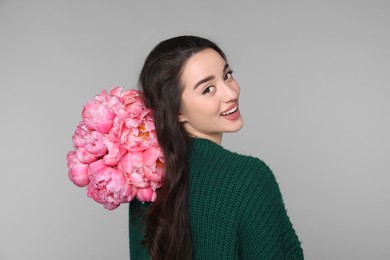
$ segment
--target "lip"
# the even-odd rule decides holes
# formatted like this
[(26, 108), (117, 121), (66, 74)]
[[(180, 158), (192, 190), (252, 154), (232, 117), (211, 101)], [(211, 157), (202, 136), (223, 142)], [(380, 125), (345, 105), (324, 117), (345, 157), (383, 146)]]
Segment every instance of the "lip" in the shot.
[(227, 112), (236, 107), (237, 105), (237, 111), (238, 109), (238, 101), (235, 102), (230, 106), (219, 114), (222, 116), (224, 116), (222, 114)]

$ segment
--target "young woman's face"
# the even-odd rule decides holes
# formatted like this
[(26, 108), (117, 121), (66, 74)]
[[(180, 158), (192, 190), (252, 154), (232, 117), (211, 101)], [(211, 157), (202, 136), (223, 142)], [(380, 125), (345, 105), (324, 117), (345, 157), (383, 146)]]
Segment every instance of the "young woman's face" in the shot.
[(243, 121), (238, 108), (238, 100), (240, 92), (240, 88), (238, 82), (232, 77), (232, 72), (225, 60), (213, 49), (206, 49), (192, 56), (186, 63), (183, 70), (181, 80), (183, 85), (179, 121), (183, 123), (185, 128), (189, 134), (194, 136), (208, 139), (220, 144), (223, 132), (234, 132), (239, 130), (243, 126)]

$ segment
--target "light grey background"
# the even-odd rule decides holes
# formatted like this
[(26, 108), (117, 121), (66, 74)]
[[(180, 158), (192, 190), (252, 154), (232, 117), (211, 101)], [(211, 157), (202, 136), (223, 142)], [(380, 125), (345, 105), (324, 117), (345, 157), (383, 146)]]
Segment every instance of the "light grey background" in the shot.
[(82, 105), (102, 89), (115, 85), (134, 87), (145, 56), (161, 40), (181, 34), (197, 34), (214, 40), (224, 49), (242, 89), (241, 110), (246, 124), (241, 132), (224, 136), (224, 146), (235, 151), (260, 157), (274, 170), (284, 196), (287, 209), (302, 242), (306, 259), (326, 260), (349, 259), (390, 259), (390, 196), (389, 153), (390, 145), (390, 2), (386, 1), (192, 1), (34, 1), (0, 0), (0, 145), (1, 176), (0, 183), (0, 260), (49, 259), (128, 259), (127, 206), (123, 205), (111, 213), (88, 198), (84, 189), (77, 188), (68, 180), (65, 155), (72, 148), (71, 137), (79, 120)]

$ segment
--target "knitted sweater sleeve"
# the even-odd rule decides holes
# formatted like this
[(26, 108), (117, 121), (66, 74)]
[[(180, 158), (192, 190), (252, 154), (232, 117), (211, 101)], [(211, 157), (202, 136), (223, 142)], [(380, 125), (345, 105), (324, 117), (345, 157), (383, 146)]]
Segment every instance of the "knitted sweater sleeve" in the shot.
[(246, 180), (245, 198), (244, 209), (242, 212), (242, 218), (240, 232), (240, 242), (241, 240), (240, 251), (241, 259), (280, 259), (297, 260), (304, 259), (300, 243), (287, 214), (279, 188), (271, 169), (259, 160), (255, 160), (252, 170), (253, 174), (248, 174)]

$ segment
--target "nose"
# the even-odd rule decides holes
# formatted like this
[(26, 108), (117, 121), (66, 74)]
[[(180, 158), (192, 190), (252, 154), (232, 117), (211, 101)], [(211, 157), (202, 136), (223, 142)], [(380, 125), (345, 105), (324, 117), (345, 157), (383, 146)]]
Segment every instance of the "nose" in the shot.
[(240, 92), (240, 88), (237, 82), (231, 83), (224, 82), (222, 87), (223, 101), (227, 103), (229, 103), (238, 99)]

